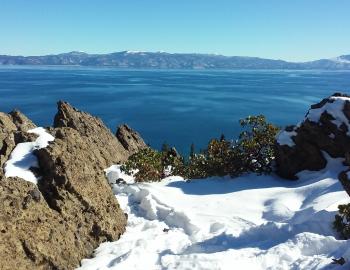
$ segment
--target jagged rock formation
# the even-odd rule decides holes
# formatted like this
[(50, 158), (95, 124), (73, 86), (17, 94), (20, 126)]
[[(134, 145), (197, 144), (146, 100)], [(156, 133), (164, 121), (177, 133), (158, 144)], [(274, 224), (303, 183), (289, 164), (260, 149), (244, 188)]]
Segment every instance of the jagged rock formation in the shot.
[(81, 136), (79, 132), (71, 128), (55, 128), (52, 132), (56, 140), (47, 147), (36, 151), (35, 153), (38, 158), (42, 174), (43, 179), (38, 182), (38, 186), (49, 207), (57, 212), (66, 222), (75, 233), (75, 237), (78, 245), (76, 251), (79, 255), (73, 265), (78, 265), (80, 259), (89, 255), (101, 242), (117, 240), (124, 231), (126, 224), (126, 219), (117, 202), (107, 182), (104, 174), (104, 170), (109, 163), (104, 153), (94, 142), (93, 138)]
[(16, 109), (8, 114), (0, 112), (0, 167), (3, 168), (5, 162), (8, 160), (9, 156), (17, 143), (23, 142), (29, 140), (29, 138), (33, 138), (33, 134), (26, 133), (28, 130), (36, 127), (36, 125), (23, 114)]
[(120, 142), (126, 150), (132, 153), (135, 153), (147, 147), (146, 143), (144, 141), (138, 133), (125, 124), (118, 126), (118, 128), (116, 134), (116, 136)]
[[(141, 137), (135, 132), (129, 128), (118, 132), (123, 140), (119, 141), (99, 119), (76, 109), (64, 102), (59, 102), (53, 128), (49, 128), (49, 132), (56, 138), (47, 147), (35, 151), (40, 167), (40, 178), (37, 185), (18, 178), (5, 178), (1, 167), (0, 174), (0, 234), (0, 252), (1, 256), (0, 269), (73, 269), (78, 266), (82, 258), (88, 257), (99, 244), (105, 241), (117, 240), (124, 231), (126, 224), (126, 218), (109, 186), (103, 170), (115, 163), (126, 160), (130, 154), (145, 146)], [(35, 139), (27, 130), (36, 127), (31, 121), (18, 111), (14, 111), (9, 114), (0, 113), (0, 150), (1, 166), (5, 163), (17, 143), (25, 141), (31, 141)]]
[(89, 114), (76, 109), (67, 103), (59, 100), (58, 105), (58, 112), (54, 119), (54, 128), (65, 127), (69, 127), (78, 131), (80, 135), (84, 137), (88, 137), (93, 140), (95, 145), (103, 152), (103, 155), (109, 162), (111, 166), (114, 163), (119, 163), (126, 160), (130, 154), (123, 146), (122, 144), (104, 124), (102, 120)]
[(22, 113), (18, 110), (14, 110), (9, 113), (9, 114), (12, 119), (13, 123), (15, 124), (18, 130), (19, 131), (23, 131), (25, 132), (31, 129), (36, 128), (36, 125), (28, 118)]
[(2, 178), (0, 181), (0, 246), (1, 262), (0, 260), (0, 269), (9, 270), (16, 269), (20, 270), (25, 269), (72, 269), (79, 264), (84, 248), (80, 243), (79, 235), (79, 231), (75, 232), (75, 228), (54, 210), (49, 207), (35, 184), (23, 180), (18, 178)]
[(283, 177), (290, 179), (297, 179), (296, 174), (303, 170), (320, 170), (326, 166), (326, 161), (323, 152), (334, 158), (345, 157), (349, 155), (350, 151), (350, 97), (346, 95), (336, 93), (331, 96), (323, 100), (319, 103), (311, 106), (303, 122), (296, 126), (292, 126), (288, 127), (280, 133), (277, 139), (276, 150), (276, 157), (277, 173)]

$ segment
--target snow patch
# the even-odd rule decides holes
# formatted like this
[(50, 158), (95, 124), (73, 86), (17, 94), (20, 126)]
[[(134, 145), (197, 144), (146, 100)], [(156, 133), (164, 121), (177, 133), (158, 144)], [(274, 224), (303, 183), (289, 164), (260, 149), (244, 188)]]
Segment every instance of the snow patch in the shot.
[(292, 139), (293, 136), (297, 136), (297, 132), (295, 130), (291, 131), (282, 130), (277, 136), (277, 143), (280, 145), (286, 145), (290, 147), (296, 146), (293, 140)]
[(333, 60), (331, 61), (338, 63), (350, 64), (350, 60), (345, 59), (341, 57), (336, 57), (329, 60)]
[(349, 135), (350, 137), (350, 124), (348, 119), (343, 112), (345, 102), (347, 101), (350, 102), (350, 98), (346, 97), (335, 97), (333, 96), (329, 99), (333, 101), (332, 103), (328, 102), (323, 106), (321, 108), (311, 109), (309, 110), (307, 116), (306, 114), (306, 119), (307, 119), (313, 122), (318, 123), (320, 120), (321, 115), (325, 112), (329, 114), (335, 119), (330, 121), (335, 124), (339, 129), (342, 124), (344, 124), (347, 126), (348, 130), (347, 135)]
[(221, 269), (330, 269), (348, 269), (350, 265), (336, 266), (331, 265), (332, 258), (350, 257), (350, 241), (336, 239), (332, 226), (337, 204), (350, 201), (337, 178), (338, 171), (345, 169), (341, 159), (332, 159), (327, 155), (328, 164), (326, 168), (318, 172), (304, 171), (299, 174), (300, 180), (293, 182), (287, 181), (273, 175), (262, 175), (248, 174), (234, 179), (217, 177), (187, 182), (180, 177), (169, 177), (160, 183), (139, 183), (120, 185), (113, 185), (113, 190), (124, 212), (128, 213), (128, 222), (126, 231), (117, 242), (102, 243), (91, 259), (83, 259), (81, 269)]
[(127, 53), (125, 54), (136, 54), (145, 55), (145, 51), (135, 51), (129, 50), (125, 52)]
[(113, 165), (106, 169), (105, 170), (106, 176), (110, 184), (116, 184), (118, 180), (122, 180), (126, 183), (128, 183), (130, 184), (135, 182), (135, 180), (133, 176), (138, 171), (134, 171), (133, 175), (128, 175), (121, 171), (120, 167), (122, 166), (120, 165)]
[(30, 182), (37, 184), (37, 178), (30, 169), (32, 167), (39, 167), (37, 157), (33, 153), (34, 150), (44, 148), (48, 146), (49, 142), (54, 140), (54, 138), (51, 134), (47, 133), (45, 129), (40, 127), (26, 131), (29, 133), (33, 133), (39, 136), (34, 142), (30, 142), (20, 143), (16, 145), (10, 156), (8, 161), (5, 164), (5, 169), (4, 167), (6, 177), (18, 177)]

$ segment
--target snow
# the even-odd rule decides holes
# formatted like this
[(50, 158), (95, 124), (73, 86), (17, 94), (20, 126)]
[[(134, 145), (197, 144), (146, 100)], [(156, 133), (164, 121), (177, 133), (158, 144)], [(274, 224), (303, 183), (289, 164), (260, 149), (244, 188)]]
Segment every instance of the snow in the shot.
[[(110, 184), (114, 184), (116, 183), (118, 179), (122, 179), (127, 183), (132, 183), (134, 182), (134, 178), (132, 175), (128, 175), (124, 173), (120, 170), (121, 165), (113, 165), (106, 169), (105, 170), (106, 176)], [(137, 171), (133, 172), (136, 173), (136, 172)]]
[(288, 145), (289, 147), (293, 147), (295, 144), (293, 140), (292, 141), (292, 137), (297, 135), (297, 132), (295, 130), (291, 131), (282, 130), (277, 136), (277, 143), (280, 145)]
[(350, 102), (350, 98), (346, 97), (337, 97), (333, 96), (329, 98), (333, 101), (332, 103), (328, 102), (323, 106), (321, 108), (311, 109), (309, 111), (307, 115), (306, 114), (306, 118), (313, 122), (314, 122), (318, 123), (323, 112), (327, 112), (329, 114), (335, 119), (331, 121), (331, 122), (335, 124), (339, 129), (342, 124), (344, 124), (347, 126), (348, 130), (347, 134), (350, 135), (350, 124), (348, 119), (343, 112), (344, 105), (346, 101)]
[(350, 64), (350, 61), (341, 57), (338, 57), (330, 59), (331, 60), (334, 62), (339, 63)]
[(145, 53), (145, 51), (135, 51), (130, 50), (126, 51), (126, 54), (139, 54), (144, 55)]
[[(102, 243), (96, 250), (92, 258), (82, 260), (81, 270), (102, 269), (225, 269), (349, 269), (350, 262), (343, 266), (331, 265), (332, 258), (350, 258), (350, 241), (338, 240), (331, 226), (338, 204), (349, 202), (349, 198), (337, 178), (337, 174), (346, 168), (342, 165), (342, 159), (332, 159), (324, 153), (328, 161), (327, 167), (319, 172), (304, 171), (299, 173), (300, 181), (288, 181), (273, 175), (263, 175), (247, 174), (237, 178), (215, 178), (187, 181), (180, 177), (172, 176), (161, 182), (151, 183), (134, 183), (130, 177), (125, 185), (111, 185), (124, 212), (128, 213), (128, 222), (126, 231), (118, 241)], [(115, 180), (111, 176), (114, 170), (114, 177), (121, 177), (120, 166), (108, 168), (107, 174), (111, 182)]]
[(48, 133), (47, 133), (45, 129), (40, 127), (26, 131), (29, 133), (35, 133), (39, 137), (33, 142), (20, 143), (16, 145), (10, 156), (9, 160), (5, 164), (5, 169), (4, 167), (6, 177), (17, 177), (21, 178), (25, 180), (36, 184), (38, 179), (30, 169), (32, 167), (39, 167), (37, 159), (33, 152), (35, 149), (39, 149), (44, 148), (48, 146), (49, 142), (54, 140), (54, 137)]

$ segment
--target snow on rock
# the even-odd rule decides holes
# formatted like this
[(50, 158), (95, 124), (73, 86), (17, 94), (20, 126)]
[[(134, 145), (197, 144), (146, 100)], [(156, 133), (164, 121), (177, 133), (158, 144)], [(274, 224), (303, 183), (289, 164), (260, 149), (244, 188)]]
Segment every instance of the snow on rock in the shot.
[(313, 122), (318, 123), (320, 120), (321, 115), (325, 112), (329, 114), (335, 119), (330, 121), (335, 124), (339, 129), (342, 124), (344, 124), (347, 126), (348, 130), (347, 135), (350, 135), (350, 125), (349, 120), (345, 115), (343, 111), (345, 102), (347, 101), (350, 102), (350, 98), (349, 97), (337, 96), (332, 96), (330, 97), (329, 98), (329, 102), (326, 102), (322, 107), (313, 109), (310, 109), (307, 115), (306, 114), (306, 118)]
[[(158, 183), (139, 183), (120, 185), (113, 185), (114, 192), (123, 209), (128, 215), (128, 223), (126, 231), (118, 241), (103, 243), (95, 250), (94, 257), (82, 261), (81, 270), (99, 269), (228, 269), (348, 269), (350, 265), (349, 261), (344, 267), (331, 265), (332, 258), (344, 257), (350, 260), (350, 241), (337, 240), (332, 225), (337, 205), (350, 200), (337, 179), (338, 172), (344, 169), (341, 159), (331, 159), (327, 156), (328, 164), (326, 168), (318, 172), (305, 171), (298, 174), (300, 180), (296, 182), (287, 181), (274, 176), (248, 174), (234, 179), (226, 178), (212, 178), (187, 182), (180, 177), (169, 177)], [(112, 167), (107, 173), (114, 171), (120, 177), (119, 167)]]
[(5, 177), (18, 177), (30, 182), (32, 182), (36, 184), (38, 179), (30, 169), (32, 167), (39, 167), (37, 159), (33, 152), (35, 149), (39, 149), (44, 148), (48, 146), (49, 142), (54, 140), (54, 137), (48, 133), (47, 133), (45, 129), (40, 127), (26, 131), (29, 133), (33, 133), (39, 136), (34, 142), (29, 142), (21, 143), (17, 144), (15, 148), (12, 152), (9, 159), (5, 164)]
[(289, 147), (293, 147), (295, 144), (293, 140), (292, 141), (292, 137), (297, 135), (297, 133), (294, 129), (293, 131), (282, 130), (277, 136), (277, 143), (280, 145), (288, 145)]
[[(124, 182), (129, 183), (135, 183), (134, 178), (131, 174), (131, 176), (124, 173), (120, 170), (121, 165), (113, 165), (106, 169), (105, 170), (106, 176), (110, 184), (116, 184), (119, 179), (122, 179)], [(136, 172), (137, 171), (133, 172), (136, 173)]]

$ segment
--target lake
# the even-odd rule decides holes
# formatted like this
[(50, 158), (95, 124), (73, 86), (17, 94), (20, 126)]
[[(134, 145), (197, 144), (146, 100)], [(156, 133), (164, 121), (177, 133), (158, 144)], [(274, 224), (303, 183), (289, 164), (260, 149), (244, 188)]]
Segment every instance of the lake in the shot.
[(188, 70), (138, 70), (107, 68), (62, 67), (1, 66), (0, 71), (0, 111), (7, 112), (17, 107), (40, 126), (48, 126), (52, 124), (56, 110), (56, 101), (61, 100), (69, 101), (73, 106), (100, 117), (114, 133), (118, 124), (127, 123), (141, 134), (145, 141), (155, 148), (159, 148), (163, 142), (173, 145), (182, 153), (188, 153), (191, 142), (195, 143), (197, 149), (204, 147), (210, 138), (218, 137), (223, 133), (228, 138), (236, 136), (240, 132), (238, 120), (249, 115), (264, 114), (272, 122), (280, 126), (296, 123), (302, 119), (310, 105), (337, 91), (350, 93), (350, 71), (292, 71), (222, 70), (218, 71)]

